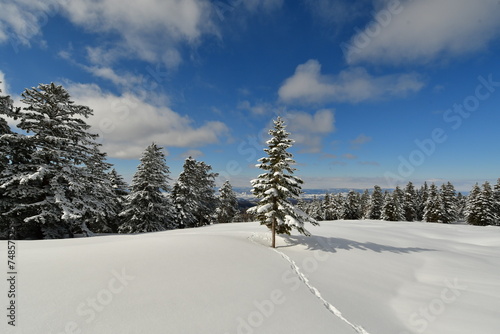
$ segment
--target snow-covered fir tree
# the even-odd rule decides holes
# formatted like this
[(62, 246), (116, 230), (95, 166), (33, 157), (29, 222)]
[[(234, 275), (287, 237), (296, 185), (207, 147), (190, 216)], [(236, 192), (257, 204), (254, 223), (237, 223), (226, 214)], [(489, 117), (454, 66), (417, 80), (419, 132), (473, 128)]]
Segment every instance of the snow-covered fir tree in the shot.
[(442, 184), (441, 189), (440, 197), (441, 205), (441, 210), (439, 220), (440, 222), (448, 224), (456, 221), (457, 219), (456, 191), (453, 185), (449, 182), (446, 184)]
[(345, 198), (341, 193), (337, 193), (337, 194), (331, 196), (332, 208), (333, 215), (332, 219), (335, 220), (340, 220), (344, 216)]
[(345, 198), (342, 194), (343, 193), (338, 193), (334, 195), (336, 196), (332, 196), (333, 210), (334, 214), (333, 219), (336, 220), (340, 220), (344, 216), (344, 212), (343, 212), (345, 205), (344, 203), (346, 199)]
[(319, 199), (316, 195), (314, 195), (312, 201), (311, 200), (306, 211), (304, 211), (305, 213), (314, 219), (319, 221), (323, 220), (324, 216), (323, 201)]
[(367, 218), (370, 219), (376, 220), (381, 219), (382, 208), (384, 203), (384, 196), (380, 187), (381, 186), (376, 185), (375, 184), (373, 193), (372, 193), (367, 213)]
[(457, 215), (457, 220), (461, 221), (465, 220), (465, 212), (467, 204), (467, 196), (462, 195), (462, 194), (460, 191), (457, 195), (456, 201)]
[(123, 179), (123, 176), (118, 173), (114, 167), (108, 174), (109, 179), (111, 183), (112, 188), (115, 194), (118, 198), (122, 198), (128, 195), (129, 193), (129, 186), (127, 182)]
[(184, 162), (183, 169), (176, 183), (174, 184), (171, 196), (176, 213), (177, 226), (181, 228), (207, 225), (213, 222), (214, 218), (214, 213), (217, 206), (217, 199), (215, 195), (215, 179), (219, 174), (211, 172), (211, 166), (203, 162), (199, 162), (189, 156)]
[(404, 213), (400, 201), (400, 197), (396, 192), (392, 193), (386, 192), (384, 198), (384, 202), (381, 213), (381, 219), (387, 221), (404, 221)]
[(82, 217), (83, 220), (88, 227), (90, 231), (100, 233), (106, 233), (117, 232), (117, 226), (115, 226), (114, 218), (120, 213), (120, 209), (117, 203), (117, 199), (107, 171), (113, 166), (106, 161), (106, 154), (95, 149), (87, 164), (88, 172), (90, 179), (83, 181), (83, 183), (92, 182), (99, 179), (99, 183), (92, 188), (88, 188), (88, 195), (92, 197), (96, 204), (95, 210), (86, 212)]
[(489, 225), (495, 225), (497, 221), (497, 218), (495, 214), (494, 203), (494, 198), (493, 191), (489, 182), (485, 182), (482, 187), (482, 189), (476, 184), (472, 189), (468, 197), (467, 205), (466, 210), (466, 219), (469, 224), (474, 225), (484, 226)]
[(436, 185), (432, 183), (427, 193), (427, 199), (425, 204), (423, 217), (424, 221), (429, 222), (442, 222), (441, 218), (443, 214), (441, 195)]
[(92, 110), (85, 106), (74, 104), (66, 90), (62, 87), (52, 83), (25, 90), (20, 101), (26, 105), (23, 109), (11, 110), (8, 115), (18, 121), (17, 127), (28, 135), (13, 135), (8, 138), (13, 141), (15, 150), (0, 182), (12, 204), (9, 211), (5, 214), (13, 221), (16, 238), (59, 238), (71, 236), (75, 233), (92, 234), (87, 226), (85, 217), (99, 214), (102, 207), (101, 200), (94, 195), (103, 192), (106, 182), (102, 177), (103, 173), (95, 173), (94, 163), (100, 147), (96, 142), (97, 135), (88, 132), (90, 126), (83, 120), (93, 114)]
[(219, 190), (218, 206), (216, 210), (216, 223), (231, 223), (238, 212), (238, 201), (236, 196), (229, 181), (226, 180)]
[(402, 189), (398, 186), (397, 185), (393, 192), (393, 195), (397, 197), (397, 200), (401, 208), (402, 209), (403, 209), (404, 197), (404, 193)]
[(332, 220), (336, 219), (335, 206), (335, 204), (332, 196), (327, 192), (322, 202), (322, 220)]
[(482, 210), (481, 209), (480, 225), (497, 225), (498, 219), (496, 214), (494, 193), (490, 183), (487, 181), (483, 184), (479, 198), (479, 202), (481, 206)]
[(212, 172), (212, 166), (202, 161), (196, 162), (196, 170), (195, 181), (197, 186), (198, 198), (198, 207), (195, 213), (196, 218), (198, 222), (196, 226), (202, 226), (212, 224), (215, 218), (214, 213), (218, 204), (218, 200), (216, 194), (216, 184), (215, 180), (219, 174)]
[[(0, 180), (2, 179), (3, 171), (5, 171), (10, 161), (9, 157), (11, 156), (12, 146), (12, 141), (9, 141), (7, 137), (12, 134), (12, 132), (5, 119), (1, 116), (0, 117)], [(10, 210), (10, 207), (8, 199), (4, 194), (4, 190), (0, 187), (0, 240), (9, 238), (10, 230), (10, 222), (4, 214)], [(7, 96), (0, 96), (0, 115), (5, 114), (8, 114), (12, 108), (12, 100)]]
[(197, 219), (195, 215), (199, 205), (198, 200), (197, 187), (195, 182), (196, 166), (196, 160), (189, 156), (185, 161), (183, 166), (183, 170), (180, 174), (172, 189), (171, 198), (175, 213), (177, 227), (181, 228), (190, 227), (195, 227), (197, 224)]
[(496, 225), (500, 225), (500, 178), (498, 178), (493, 190), (494, 210), (496, 222), (495, 223)]
[(291, 199), (298, 199), (301, 192), (301, 186), (303, 182), (299, 177), (292, 175), (296, 169), (291, 166), (295, 163), (292, 154), (287, 150), (293, 145), (294, 141), (290, 139), (284, 122), (279, 116), (274, 122), (274, 128), (269, 130), (269, 134), (272, 138), (267, 141), (268, 148), (264, 149), (267, 156), (260, 159), (257, 167), (265, 171), (265, 173), (260, 174), (257, 179), (250, 181), (253, 187), (252, 192), (259, 200), (258, 205), (249, 209), (249, 212), (255, 214), (258, 221), (272, 230), (272, 247), (275, 247), (275, 234), (290, 233), (293, 228), (297, 229), (300, 233), (310, 235), (303, 225), (307, 222), (317, 226), (317, 222), (302, 211), (292, 205)]
[[(108, 174), (108, 178), (111, 184), (112, 189), (114, 193), (115, 207), (116, 207), (115, 212), (121, 213), (125, 208), (125, 203), (126, 197), (129, 193), (129, 185), (117, 171), (113, 168)], [(108, 222), (107, 226), (110, 228), (112, 233), (118, 232), (119, 227), (121, 223), (121, 218), (117, 215), (113, 217), (108, 217)]]
[(409, 182), (405, 188), (404, 192), (403, 207), (404, 214), (406, 222), (407, 221), (413, 221), (418, 218), (417, 217), (416, 210), (417, 212), (417, 202), (416, 204), (417, 199), (417, 195), (414, 187), (412, 182)]
[(467, 198), (466, 206), (464, 212), (465, 218), (468, 224), (475, 225), (480, 225), (481, 207), (479, 201), (479, 197), (481, 192), (481, 188), (476, 183), (472, 188)]
[(169, 178), (169, 170), (165, 160), (165, 155), (162, 149), (154, 143), (146, 148), (141, 158), (140, 163), (132, 180), (131, 191), (125, 198), (124, 210), (119, 214), (123, 222), (119, 228), (119, 233), (137, 233), (161, 231), (172, 227), (173, 220), (171, 203), (168, 197), (165, 193), (170, 190), (168, 182)]
[(347, 195), (344, 205), (343, 215), (342, 219), (349, 220), (356, 220), (361, 218), (361, 208), (360, 197), (359, 193), (355, 192), (354, 190), (350, 190)]
[(420, 188), (417, 193), (417, 199), (416, 212), (417, 220), (419, 221), (423, 221), (424, 219), (424, 214), (426, 203), (427, 201), (429, 188), (426, 182), (424, 182), (424, 183)]
[(361, 196), (360, 199), (360, 218), (365, 218), (365, 220), (367, 216), (371, 197), (368, 189), (365, 189), (365, 190)]

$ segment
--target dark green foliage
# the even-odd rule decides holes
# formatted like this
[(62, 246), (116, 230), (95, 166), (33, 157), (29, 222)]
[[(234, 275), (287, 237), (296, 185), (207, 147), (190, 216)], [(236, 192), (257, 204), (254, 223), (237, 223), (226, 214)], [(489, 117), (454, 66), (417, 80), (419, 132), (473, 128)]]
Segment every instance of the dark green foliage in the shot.
[(375, 219), (373, 220), (381, 219), (382, 209), (384, 203), (384, 199), (383, 194), (381, 188), (377, 185), (375, 185), (374, 188), (371, 198), (367, 213), (367, 218), (370, 219)]
[(204, 162), (199, 162), (190, 157), (185, 160), (183, 170), (173, 188), (171, 196), (175, 211), (176, 219), (176, 223), (180, 228), (191, 227), (195, 227), (212, 224), (214, 218), (214, 213), (218, 203), (215, 194), (215, 179), (219, 174), (211, 172), (212, 167)]
[(83, 120), (93, 114), (89, 107), (74, 104), (64, 87), (53, 84), (40, 84), (37, 88), (28, 89), (23, 93), (21, 102), (25, 104), (24, 109), (7, 109), (7, 115), (20, 122), (16, 125), (28, 135), (10, 134), (1, 137), (10, 143), (12, 149), (8, 156), (9, 162), (2, 175), (1, 183), (5, 190), (4, 194), (10, 202), (10, 209), (4, 214), (10, 221), (16, 238), (31, 238), (43, 236), (45, 238), (59, 238), (71, 236), (75, 233), (92, 234), (87, 225), (90, 216), (97, 215), (106, 205), (105, 196), (109, 192), (103, 170), (110, 166), (104, 162), (104, 155), (99, 152), (99, 146), (95, 140), (98, 136), (88, 132), (90, 126)]
[(219, 191), (218, 206), (216, 210), (216, 223), (231, 223), (238, 211), (238, 202), (235, 194), (229, 181), (225, 181)]
[(356, 220), (361, 218), (361, 208), (360, 197), (359, 193), (355, 192), (356, 191), (351, 190), (347, 195), (344, 205), (343, 215), (342, 219), (351, 220)]
[(168, 184), (169, 176), (169, 169), (165, 161), (165, 156), (161, 148), (154, 143), (147, 147), (142, 156), (140, 165), (138, 167), (132, 181), (131, 192), (125, 197), (124, 210), (119, 214), (123, 221), (119, 229), (119, 233), (138, 233), (162, 231), (169, 227), (173, 216), (169, 213), (171, 209), (171, 205), (168, 197), (163, 193), (170, 190)]
[(441, 222), (442, 211), (441, 204), (441, 196), (436, 186), (433, 182), (428, 190), (426, 203), (425, 204), (423, 219), (427, 222)]
[(469, 195), (467, 203), (466, 214), (466, 219), (469, 224), (474, 225), (484, 226), (489, 225), (493, 225), (497, 224), (497, 217), (495, 213), (495, 204), (494, 195), (489, 182), (484, 182), (482, 189), (476, 184)]
[(381, 217), (382, 220), (391, 221), (400, 221), (404, 220), (404, 215), (402, 207), (400, 201), (400, 196), (396, 192), (392, 193), (386, 192), (384, 199), (384, 203), (382, 208)]
[(403, 208), (404, 216), (406, 221), (413, 221), (418, 218), (417, 217), (417, 195), (414, 187), (412, 183), (413, 182), (409, 182), (406, 187), (404, 193), (403, 204)]

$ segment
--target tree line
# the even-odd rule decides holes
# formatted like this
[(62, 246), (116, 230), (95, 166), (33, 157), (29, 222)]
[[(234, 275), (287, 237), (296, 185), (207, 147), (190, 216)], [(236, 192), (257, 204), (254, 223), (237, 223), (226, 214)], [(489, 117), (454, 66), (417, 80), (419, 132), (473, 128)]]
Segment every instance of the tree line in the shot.
[(493, 187), (487, 181), (481, 186), (475, 184), (467, 197), (458, 192), (450, 182), (443, 184), (439, 187), (433, 183), (429, 187), (426, 181), (418, 190), (411, 181), (403, 189), (398, 186), (392, 191), (382, 191), (381, 187), (377, 185), (371, 191), (367, 189), (362, 193), (351, 190), (346, 194), (326, 194), (322, 200), (317, 198), (308, 202), (300, 199), (298, 207), (317, 220), (336, 220), (343, 219), (350, 220), (365, 219), (395, 221), (420, 221), (449, 224), (458, 221), (464, 221), (472, 225), (500, 225), (500, 178)]
[(93, 114), (89, 107), (75, 104), (62, 86), (52, 83), (25, 90), (22, 94), (23, 108), (15, 107), (10, 96), (0, 96), (0, 113), (15, 120), (21, 133), (13, 132), (4, 118), (0, 115), (0, 239), (49, 239), (71, 237), (78, 233), (88, 236), (98, 233), (133, 233), (159, 231), (168, 229), (201, 226), (216, 222), (231, 222), (237, 211), (237, 199), (228, 181), (222, 186), (217, 197), (215, 190), (215, 179), (218, 173), (213, 173), (211, 166), (190, 157), (185, 160), (183, 171), (171, 189), (169, 171), (163, 151), (154, 143), (145, 149), (130, 187), (106, 159), (106, 155), (97, 141), (98, 136), (89, 132), (90, 126), (84, 121)]

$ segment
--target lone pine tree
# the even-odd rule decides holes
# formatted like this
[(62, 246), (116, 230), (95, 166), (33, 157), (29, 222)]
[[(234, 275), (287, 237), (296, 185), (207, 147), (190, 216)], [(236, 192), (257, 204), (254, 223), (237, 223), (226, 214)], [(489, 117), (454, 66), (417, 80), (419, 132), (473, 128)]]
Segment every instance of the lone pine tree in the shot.
[(314, 225), (318, 224), (314, 219), (310, 217), (301, 210), (293, 206), (290, 199), (298, 199), (301, 192), (301, 186), (303, 182), (299, 177), (292, 175), (296, 169), (292, 167), (295, 162), (291, 153), (287, 151), (294, 143), (293, 139), (288, 138), (290, 134), (286, 130), (285, 122), (279, 116), (274, 122), (274, 128), (269, 130), (269, 134), (273, 137), (266, 142), (269, 147), (263, 150), (267, 153), (266, 157), (261, 158), (256, 166), (266, 172), (259, 175), (258, 178), (251, 181), (253, 187), (252, 192), (259, 200), (258, 205), (248, 209), (249, 213), (255, 214), (257, 219), (261, 224), (266, 226), (271, 229), (272, 235), (272, 247), (275, 248), (275, 234), (290, 234), (293, 227), (301, 233), (306, 235), (310, 235), (308, 231), (304, 228), (304, 223), (308, 222)]

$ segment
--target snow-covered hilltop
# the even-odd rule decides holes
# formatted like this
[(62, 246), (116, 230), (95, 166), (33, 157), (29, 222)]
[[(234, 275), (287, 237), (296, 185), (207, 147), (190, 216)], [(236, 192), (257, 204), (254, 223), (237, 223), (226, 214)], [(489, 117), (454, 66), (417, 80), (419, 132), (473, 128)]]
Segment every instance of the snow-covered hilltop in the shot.
[[(297, 234), (286, 237), (278, 236), (276, 252), (269, 247), (269, 231), (257, 223), (223, 224), (197, 228), (135, 235), (117, 235), (101, 237), (59, 240), (17, 241), (18, 257), (18, 315), (16, 327), (8, 326), (5, 318), (0, 324), (0, 333), (181, 333), (185, 334), (320, 333), (350, 334), (361, 333), (493, 334), (499, 329), (500, 292), (498, 280), (500, 276), (500, 228), (491, 226), (485, 227), (421, 223), (370, 221), (325, 221), (318, 227), (310, 226), (311, 238)], [(7, 241), (0, 243), (0, 254), (6, 254)], [(0, 284), (0, 291), (7, 291), (7, 282), (3, 279)]]

